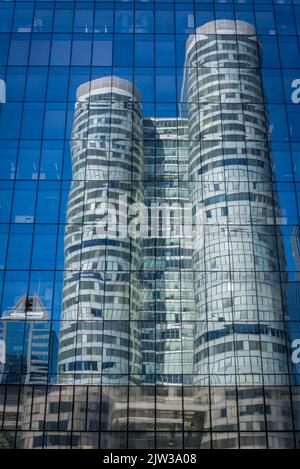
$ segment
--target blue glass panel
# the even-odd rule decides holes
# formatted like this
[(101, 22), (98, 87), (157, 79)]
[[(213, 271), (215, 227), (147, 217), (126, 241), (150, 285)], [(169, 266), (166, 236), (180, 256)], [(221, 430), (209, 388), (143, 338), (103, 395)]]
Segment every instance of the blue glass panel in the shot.
[(174, 35), (166, 34), (161, 35), (157, 34), (155, 37), (155, 66), (175, 66), (175, 39)]
[(279, 57), (279, 52), (278, 47), (277, 38), (272, 36), (261, 36), (262, 50), (262, 65), (265, 67), (276, 68), (280, 66)]
[(21, 138), (30, 139), (41, 139), (43, 130), (44, 108), (44, 103), (35, 103), (27, 103), (24, 105), (22, 119)]
[(265, 96), (266, 102), (271, 103), (284, 103), (284, 96), (282, 82), (281, 71), (278, 69), (262, 69), (262, 77), (264, 86)]
[(35, 65), (33, 66), (44, 65), (48, 65), (49, 60), (50, 46), (50, 42), (51, 36), (47, 34), (35, 34), (31, 40), (31, 45), (29, 59), (29, 65)]
[(281, 210), (281, 216), (282, 218), (281, 223), (285, 225), (287, 224), (294, 225), (299, 223), (298, 211), (295, 190), (292, 184), (277, 183), (276, 187), (278, 191)]
[(73, 11), (72, 5), (64, 2), (56, 2), (56, 6), (54, 15), (53, 30), (55, 32), (70, 32), (72, 31), (73, 23), (74, 9)]
[(21, 120), (22, 112), (22, 105), (19, 103), (6, 103), (6, 105), (2, 107), (0, 114), (0, 138), (9, 139), (18, 139), (19, 137)]
[(1, 196), (0, 213), (0, 222), (3, 223), (7, 223), (10, 221), (11, 213), (12, 202), (13, 192), (13, 188), (12, 183), (4, 181), (0, 183)]
[(63, 155), (64, 151), (64, 142), (60, 140), (56, 141), (54, 140), (44, 140), (41, 155), (40, 172), (39, 179), (60, 180), (62, 176)]
[(154, 36), (148, 35), (135, 35), (134, 50), (134, 64), (136, 67), (145, 66), (154, 66)]
[(89, 2), (77, 2), (75, 13), (74, 24), (73, 29), (75, 33), (89, 33), (93, 32), (94, 26), (94, 7), (93, 3), (88, 1)]
[(291, 146), (292, 155), (293, 165), (294, 175), (296, 180), (299, 181), (300, 181), (300, 143), (292, 143)]
[(153, 3), (145, 4), (138, 4), (136, 1), (135, 6), (135, 33), (150, 33), (154, 32), (154, 7)]
[(112, 64), (113, 39), (111, 35), (108, 34), (96, 36), (93, 42), (93, 47), (92, 66), (111, 66)]
[(48, 69), (43, 67), (31, 67), (33, 68), (28, 68), (28, 72), (26, 86), (25, 101), (44, 101), (46, 96), (46, 92), (48, 73)]
[(33, 223), (35, 215), (36, 195), (37, 183), (33, 181), (16, 181), (14, 192), (12, 213), (12, 217), (11, 221), (14, 223)]
[(195, 31), (195, 22), (194, 5), (191, 3), (187, 3), (180, 5), (180, 4), (176, 6), (175, 13), (176, 29), (176, 33), (191, 33)]
[(271, 146), (272, 158), (274, 165), (273, 170), (274, 168), (274, 176), (276, 181), (286, 182), (294, 180), (294, 174), (292, 165), (292, 161), (290, 153), (290, 148), (289, 143), (277, 142), (273, 142)]
[(56, 182), (40, 181), (38, 189), (37, 199), (36, 214), (36, 223), (58, 223), (59, 206), (60, 184)]
[(32, 28), (33, 20), (34, 2), (17, 2), (16, 5), (14, 15), (13, 27), (13, 31), (18, 32), (31, 32)]
[(175, 21), (174, 14), (173, 6), (167, 3), (156, 3), (155, 6), (155, 31), (158, 33), (170, 33), (174, 32)]
[(91, 60), (91, 53), (92, 49), (91, 36), (88, 34), (77, 34), (73, 36), (72, 52), (71, 65), (76, 66), (82, 66), (89, 65)]
[(0, 26), (0, 32), (10, 32), (11, 28), (14, 10), (14, 6), (13, 3), (1, 2), (0, 5), (0, 15), (1, 19)]
[(51, 270), (55, 268), (56, 247), (57, 235), (57, 225), (52, 225), (39, 224), (35, 225), (34, 238), (32, 248), (32, 256), (31, 263), (32, 269)]
[(12, 225), (11, 228), (8, 248), (7, 257), (7, 268), (14, 270), (28, 270), (30, 267), (31, 252), (32, 242), (32, 238), (33, 226), (30, 224), (22, 224), (18, 225)]
[[(291, 36), (279, 36), (278, 39), (280, 54), (281, 63), (283, 67), (292, 68), (300, 68), (300, 51), (298, 42), (297, 37)], [(289, 52), (288, 54), (286, 53), (287, 49)]]
[(293, 10), (291, 6), (281, 5), (276, 5), (275, 7), (274, 5), (275, 14), (277, 29), (278, 34), (285, 35), (287, 35), (292, 34), (292, 35), (296, 34), (296, 28), (294, 18)]
[(300, 141), (300, 128), (299, 124), (300, 120), (300, 111), (299, 106), (295, 105), (288, 105), (287, 108), (287, 112), (289, 127), (290, 141)]
[(54, 3), (52, 2), (46, 2), (44, 3), (37, 3), (36, 6), (34, 13), (33, 27), (33, 31), (40, 32), (51, 32), (52, 30), (53, 21), (54, 7)]
[(46, 107), (45, 113), (44, 132), (44, 139), (63, 139), (65, 134), (66, 110), (65, 104), (61, 103), (49, 103)]
[(24, 99), (24, 95), (26, 79), (26, 75), (27, 71), (25, 67), (9, 67), (5, 78), (6, 84), (6, 95), (7, 101), (21, 101)]
[(275, 19), (273, 11), (266, 5), (255, 5), (255, 15), (257, 32), (260, 34), (269, 34), (273, 35), (276, 34), (276, 30)]
[(33, 295), (37, 293), (43, 305), (50, 314), (50, 318), (51, 316), (52, 304), (53, 300), (54, 278), (54, 271), (32, 271), (30, 276), (30, 280), (28, 288), (29, 295)]
[(94, 28), (94, 32), (99, 33), (113, 33), (114, 15), (114, 8), (113, 3), (97, 2), (95, 5)]
[(113, 58), (113, 66), (133, 66), (133, 35), (130, 34), (114, 35)]
[(3, 65), (7, 63), (8, 54), (9, 46), (9, 36), (8, 34), (0, 33), (0, 65)]
[(9, 65), (27, 65), (29, 52), (30, 42), (30, 34), (14, 34), (11, 39), (9, 53), (8, 61)]
[(71, 35), (63, 34), (55, 34), (52, 38), (52, 43), (50, 61), (50, 65), (61, 66), (66, 66), (70, 64), (71, 48)]
[(143, 98), (143, 102), (154, 102), (154, 69), (152, 68), (146, 67), (148, 68), (135, 68), (134, 82), (142, 94)]
[(17, 162), (17, 171), (16, 175), (18, 179), (22, 179), (29, 180), (38, 178), (39, 171), (40, 157), (40, 150), (41, 142), (37, 140), (35, 141), (28, 140), (20, 141)]
[(1, 311), (1, 315), (2, 315), (12, 309), (17, 302), (20, 298), (22, 296), (27, 292), (28, 286), (28, 281), (29, 275), (28, 271), (12, 271), (14, 272), (7, 271), (5, 278), (5, 285), (3, 289), (2, 304)]
[(115, 3), (115, 20), (114, 31), (117, 33), (132, 33), (134, 30), (134, 3)]
[(47, 87), (47, 101), (67, 101), (68, 94), (69, 78), (69, 69), (66, 67), (50, 67), (49, 70), (48, 80)]
[(215, 18), (213, 4), (204, 2), (204, 3), (199, 4), (195, 4), (196, 26), (197, 27), (201, 26), (206, 23), (214, 20)]
[(0, 173), (2, 179), (14, 179), (15, 177), (17, 156), (18, 142), (11, 140), (0, 140)]
[(0, 268), (2, 271), (5, 267), (8, 239), (9, 225), (3, 224), (1, 224), (0, 227)]
[(169, 68), (156, 68), (155, 86), (156, 90), (156, 101), (174, 102), (177, 98), (176, 82), (175, 77), (174, 70)]

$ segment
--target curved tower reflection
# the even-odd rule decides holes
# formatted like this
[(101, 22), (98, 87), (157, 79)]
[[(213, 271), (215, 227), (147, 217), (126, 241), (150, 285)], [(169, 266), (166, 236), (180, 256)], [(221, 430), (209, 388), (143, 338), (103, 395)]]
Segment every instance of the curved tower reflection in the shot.
[(60, 382), (91, 383), (126, 383), (129, 375), (139, 374), (140, 357), (138, 329), (136, 325), (139, 293), (137, 274), (140, 263), (139, 241), (127, 236), (127, 222), (122, 219), (127, 210), (127, 205), (142, 200), (143, 148), (143, 130), (139, 91), (128, 81), (114, 76), (101, 78), (84, 84), (78, 87), (72, 138), (72, 156), (73, 182), (69, 196), (67, 220), (68, 225), (65, 235), (65, 270), (62, 311), (59, 363)]
[(192, 276), (192, 240), (182, 231), (184, 205), (189, 203), (188, 163), (189, 159), (188, 123), (187, 119), (167, 118), (144, 119), (144, 138), (145, 172), (144, 197), (145, 203), (149, 208), (155, 203), (159, 210), (151, 216), (151, 223), (161, 235), (154, 238), (145, 239), (143, 245), (143, 277), (140, 315), (147, 320), (142, 332), (143, 364), (146, 380), (158, 384), (172, 385), (180, 383), (191, 383), (193, 374), (193, 324), (195, 311)]
[(197, 28), (196, 35), (190, 36), (186, 48), (187, 84), (190, 142), (190, 172), (194, 220), (197, 224), (194, 234), (194, 257), (193, 261), (195, 280), (196, 314), (194, 362), (195, 370), (195, 384), (237, 385), (288, 384), (288, 369), (284, 319), (284, 295), (281, 290), (279, 277), (280, 265), (284, 265), (284, 254), (276, 233), (276, 219), (280, 214), (277, 197), (272, 184), (271, 158), (268, 145), (268, 126), (262, 85), (260, 77), (260, 45), (253, 26), (241, 21), (219, 20)]
[[(254, 26), (242, 21), (218, 20), (198, 28), (195, 35), (190, 36), (186, 46), (186, 64), (183, 90), (186, 96), (189, 120), (191, 197), (194, 223), (194, 247), (193, 262), (196, 314), (194, 334), (194, 384), (201, 386), (210, 385), (210, 424), (213, 431), (212, 442), (214, 447), (235, 447), (235, 439), (228, 434), (225, 441), (220, 431), (264, 431), (266, 418), (270, 429), (290, 428), (291, 412), (288, 390), (279, 386), (289, 384), (288, 352), (285, 322), (285, 307), (286, 295), (281, 286), (280, 271), (285, 265), (284, 253), (277, 227), (280, 215), (277, 195), (273, 185), (272, 164), (268, 141), (268, 126), (263, 89), (260, 74), (260, 45)], [(264, 447), (265, 443), (264, 434), (244, 436), (250, 439), (252, 446)], [(281, 446), (274, 433), (274, 441), (268, 443), (272, 446)]]

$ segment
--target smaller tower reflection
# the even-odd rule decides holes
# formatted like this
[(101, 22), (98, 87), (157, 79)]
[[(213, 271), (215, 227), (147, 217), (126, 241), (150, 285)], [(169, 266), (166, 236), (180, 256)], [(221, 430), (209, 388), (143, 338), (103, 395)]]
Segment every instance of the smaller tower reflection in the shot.
[(0, 339), (5, 343), (5, 361), (0, 378), (0, 383), (27, 384), (46, 384), (54, 379), (57, 365), (58, 341), (56, 333), (52, 328), (49, 314), (38, 295), (28, 296), (25, 293), (17, 302), (13, 308), (4, 314), (0, 321)]

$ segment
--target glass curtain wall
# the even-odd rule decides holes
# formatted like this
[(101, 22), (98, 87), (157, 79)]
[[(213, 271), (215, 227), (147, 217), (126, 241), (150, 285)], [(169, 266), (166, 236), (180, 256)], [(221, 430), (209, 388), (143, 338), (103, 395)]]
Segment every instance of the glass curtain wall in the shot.
[(300, 0), (186, 1), (169, 0), (45, 1), (0, 0), (0, 448), (35, 448), (292, 448), (300, 446), (300, 351), (300, 231), (299, 226), (300, 138)]

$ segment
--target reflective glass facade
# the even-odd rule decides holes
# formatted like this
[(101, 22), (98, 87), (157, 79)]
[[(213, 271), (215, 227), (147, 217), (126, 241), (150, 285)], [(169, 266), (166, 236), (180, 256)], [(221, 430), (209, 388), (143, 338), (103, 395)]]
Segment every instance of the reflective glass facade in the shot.
[(0, 8), (0, 448), (176, 448), (292, 448), (300, 446), (300, 227), (300, 0), (221, 1), (67, 1), (2, 1)]

